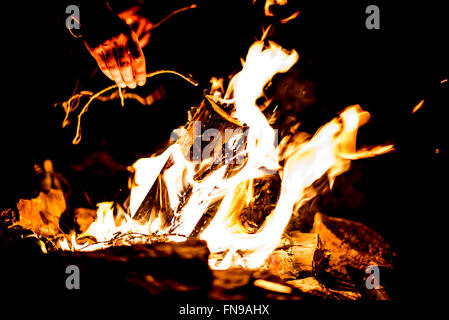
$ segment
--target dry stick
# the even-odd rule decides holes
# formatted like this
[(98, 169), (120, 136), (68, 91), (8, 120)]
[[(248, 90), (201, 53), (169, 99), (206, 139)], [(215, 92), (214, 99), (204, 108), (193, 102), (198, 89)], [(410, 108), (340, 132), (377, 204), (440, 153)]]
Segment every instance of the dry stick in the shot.
[(121, 106), (124, 107), (124, 98), (123, 93), (121, 87), (118, 87), (118, 92), (121, 102)]
[(174, 11), (164, 18), (157, 23), (152, 26), (151, 29), (152, 30), (157, 28), (163, 23), (175, 15), (181, 12), (192, 9), (196, 8), (197, 6), (196, 4), (192, 4), (192, 5), (178, 9)]
[[(110, 90), (117, 88), (118, 86), (116, 83), (92, 95), (81, 111), (78, 116), (78, 122), (76, 131), (76, 135), (72, 142), (74, 144), (78, 144), (81, 139), (81, 118), (84, 113), (87, 112), (88, 108), (92, 101), (100, 96), (104, 93)], [(193, 85), (198, 87), (198, 82), (192, 78), (184, 75), (176, 71), (172, 70), (159, 70), (150, 73), (146, 75), (147, 79), (160, 74), (165, 74), (169, 73), (174, 74), (182, 78)]]
[[(137, 100), (140, 104), (145, 105), (149, 105), (145, 99), (134, 93), (131, 93), (125, 92), (123, 93), (122, 94), (124, 99), (133, 99)], [(101, 96), (97, 97), (97, 100), (99, 100), (103, 102), (109, 101), (115, 99), (116, 99), (117, 95), (118, 94), (113, 92), (110, 96)]]

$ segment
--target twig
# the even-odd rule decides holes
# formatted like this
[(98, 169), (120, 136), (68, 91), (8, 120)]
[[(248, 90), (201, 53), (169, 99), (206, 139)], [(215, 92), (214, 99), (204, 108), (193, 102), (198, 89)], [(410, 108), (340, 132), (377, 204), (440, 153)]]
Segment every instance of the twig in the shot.
[[(90, 96), (90, 98), (78, 115), (78, 120), (76, 132), (76, 135), (72, 142), (74, 144), (78, 144), (81, 139), (81, 119), (83, 114), (87, 112), (88, 108), (92, 101), (98, 98), (103, 94), (107, 92), (116, 88), (119, 88), (119, 95), (123, 106), (125, 97), (116, 83), (94, 94), (88, 91), (84, 91), (72, 96), (70, 99), (62, 104), (66, 112), (66, 115), (63, 122), (63, 128), (69, 123), (68, 118), (69, 114), (73, 111), (78, 107), (80, 98), (84, 96)], [(195, 86), (198, 86), (198, 82), (193, 79), (190, 75), (186, 76), (174, 70), (160, 70), (149, 73), (145, 77), (150, 78), (162, 74), (173, 74), (178, 76)], [(142, 100), (137, 99), (141, 102)]]
[(120, 97), (121, 102), (121, 106), (124, 107), (124, 98), (123, 93), (121, 87), (118, 87), (118, 93)]
[(178, 9), (174, 11), (164, 18), (157, 23), (152, 26), (151, 29), (155, 29), (161, 25), (163, 23), (175, 15), (181, 12), (192, 9), (196, 8), (197, 6), (196, 4), (192, 4), (192, 5)]

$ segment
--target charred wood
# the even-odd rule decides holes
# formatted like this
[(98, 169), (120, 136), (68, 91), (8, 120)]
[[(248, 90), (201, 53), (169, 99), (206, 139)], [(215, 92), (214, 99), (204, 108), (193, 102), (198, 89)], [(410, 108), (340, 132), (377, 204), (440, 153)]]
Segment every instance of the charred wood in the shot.
[[(18, 250), (7, 257), (7, 261), (1, 266), (2, 283), (4, 288), (21, 295), (26, 295), (37, 290), (48, 299), (54, 298), (59, 295), (68, 296), (78, 294), (100, 298), (105, 296), (110, 297), (134, 294), (145, 296), (157, 295), (162, 298), (167, 295), (174, 296), (205, 296), (212, 284), (212, 275), (207, 262), (209, 251), (205, 242), (198, 240), (188, 240), (181, 243), (158, 243), (147, 245), (140, 245), (116, 247), (90, 252), (57, 252), (46, 255), (42, 254), (33, 256), (25, 255), (23, 251)], [(80, 280), (80, 290), (68, 290), (65, 285), (67, 276), (66, 271), (67, 266), (75, 266), (79, 268)]]
[(291, 280), (300, 278), (313, 276), (322, 262), (322, 250), (318, 234), (295, 232), (287, 236), (282, 238), (281, 242), (277, 249), (270, 255), (268, 265), (269, 271), (274, 275), (284, 280)]
[(371, 265), (394, 269), (396, 254), (385, 240), (377, 233), (363, 224), (358, 222), (340, 218), (330, 217), (318, 212), (315, 216), (312, 231), (319, 235), (324, 249), (329, 253), (329, 263), (326, 271), (329, 275), (328, 279), (336, 281), (341, 285), (345, 285), (354, 286), (351, 278), (347, 271), (348, 267), (365, 272), (366, 268)]

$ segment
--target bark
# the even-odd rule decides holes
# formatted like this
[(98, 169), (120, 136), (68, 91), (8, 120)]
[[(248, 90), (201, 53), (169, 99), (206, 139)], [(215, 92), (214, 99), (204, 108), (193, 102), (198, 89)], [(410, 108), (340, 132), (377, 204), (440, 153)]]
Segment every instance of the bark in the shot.
[(372, 265), (393, 269), (395, 259), (397, 255), (386, 241), (377, 233), (363, 224), (362, 223), (340, 218), (330, 217), (318, 212), (315, 216), (312, 231), (318, 234), (322, 242), (324, 249), (328, 251), (329, 255), (329, 264), (327, 271), (337, 278), (350, 279), (347, 269), (348, 267), (363, 271), (369, 266)]
[(322, 250), (318, 234), (294, 232), (289, 236), (282, 239), (278, 248), (270, 255), (269, 259), (268, 268), (272, 274), (284, 280), (288, 280), (312, 276), (317, 271), (317, 267), (320, 263), (321, 252)]

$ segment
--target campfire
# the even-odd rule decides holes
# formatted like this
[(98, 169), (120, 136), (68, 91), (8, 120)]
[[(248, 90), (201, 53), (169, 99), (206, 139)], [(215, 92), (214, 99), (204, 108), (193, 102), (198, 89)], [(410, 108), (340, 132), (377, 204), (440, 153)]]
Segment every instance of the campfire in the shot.
[[(380, 156), (395, 150), (390, 143), (359, 147), (357, 143), (358, 129), (370, 120), (370, 114), (359, 105), (342, 106), (332, 120), (322, 124), (313, 134), (304, 131), (299, 118), (280, 127), (279, 119), (286, 116), (272, 95), (273, 78), (288, 72), (302, 58), (298, 51), (285, 49), (269, 39), (269, 28), (251, 45), (239, 71), (229, 78), (212, 78), (202, 101), (190, 110), (185, 125), (174, 129), (164, 149), (129, 166), (129, 194), (125, 202), (114, 201), (97, 203), (97, 211), (81, 208), (73, 209), (74, 228), (67, 232), (60, 229), (60, 217), (69, 207), (63, 181), (56, 175), (49, 159), (36, 171), (41, 174), (44, 188), (37, 198), (20, 200), (16, 209), (2, 212), (2, 224), (9, 233), (32, 239), (39, 245), (43, 259), (51, 259), (57, 265), (75, 265), (88, 274), (93, 286), (114, 287), (115, 283), (135, 285), (153, 296), (169, 292), (194, 293), (202, 292), (211, 299), (246, 299), (249, 291), (276, 299), (303, 299), (307, 297), (356, 300), (366, 297), (377, 299), (390, 299), (370, 270), (393, 270), (395, 254), (383, 237), (360, 222), (327, 216), (325, 212), (315, 212), (309, 232), (295, 230), (292, 222), (299, 217), (303, 206), (332, 189), (337, 178), (351, 168), (351, 163), (359, 159)], [(155, 96), (142, 97), (113, 85), (97, 93), (85, 91), (76, 94), (62, 104), (66, 113), (63, 125), (69, 125), (69, 115), (79, 108), (78, 125), (74, 144), (81, 142), (82, 118), (90, 105), (119, 98), (124, 105), (129, 98), (150, 105)], [(167, 73), (184, 78), (186, 86), (199, 85), (191, 76), (172, 70), (162, 70), (148, 74), (149, 81), (156, 81), (158, 75)], [(95, 277), (109, 268), (119, 277)], [(296, 11), (282, 20), (283, 24), (301, 14)], [(192, 272), (189, 276), (175, 268), (174, 264)], [(267, 15), (272, 15), (268, 0), (265, 6)]]

